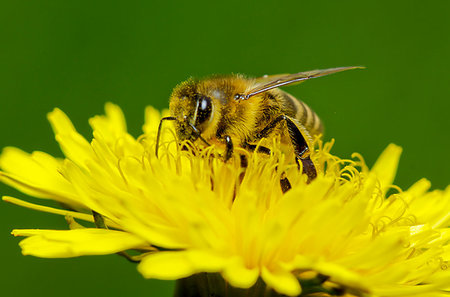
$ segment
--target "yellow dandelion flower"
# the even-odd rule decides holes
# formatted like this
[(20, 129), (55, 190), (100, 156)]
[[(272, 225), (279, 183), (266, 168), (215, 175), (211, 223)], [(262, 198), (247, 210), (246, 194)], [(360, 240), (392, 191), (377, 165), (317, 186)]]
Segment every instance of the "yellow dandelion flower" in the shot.
[[(404, 192), (393, 184), (401, 149), (390, 144), (370, 171), (360, 156), (355, 155), (356, 160), (343, 160), (330, 154), (332, 143), (320, 144), (312, 156), (319, 170), (318, 178), (308, 184), (305, 177), (278, 152), (270, 156), (242, 151), (248, 158), (248, 168), (242, 169), (237, 159), (226, 162), (214, 157), (214, 148), (208, 148), (200, 152), (180, 150), (169, 127), (164, 131), (158, 159), (155, 155), (155, 135), (161, 115), (151, 107), (147, 109), (143, 135), (136, 139), (127, 133), (125, 119), (118, 106), (106, 104), (106, 116), (92, 117), (93, 138), (90, 143), (78, 133), (66, 115), (56, 108), (48, 117), (66, 159), (58, 159), (42, 152), (26, 153), (16, 148), (6, 147), (0, 157), (0, 180), (31, 196), (60, 202), (64, 207), (60, 209), (33, 204), (11, 197), (2, 197), (5, 201), (38, 210), (65, 216), (69, 224), (69, 230), (49, 230), (29, 229), (13, 230), (14, 236), (27, 236), (20, 243), (23, 254), (49, 258), (56, 258), (117, 253), (139, 262), (138, 270), (146, 278), (179, 280), (176, 296), (224, 296), (330, 296), (334, 295), (357, 296), (448, 296), (450, 292), (450, 187), (443, 191), (428, 191), (430, 183), (424, 178)], [(287, 176), (293, 188), (283, 194), (280, 185), (281, 175)], [(127, 250), (138, 251), (130, 255)]]

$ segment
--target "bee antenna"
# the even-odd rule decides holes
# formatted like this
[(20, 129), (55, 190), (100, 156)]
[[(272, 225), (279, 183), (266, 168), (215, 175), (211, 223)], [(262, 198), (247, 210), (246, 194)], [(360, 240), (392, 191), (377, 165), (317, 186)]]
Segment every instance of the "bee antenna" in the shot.
[(176, 117), (168, 116), (170, 117), (165, 117), (161, 118), (158, 128), (156, 143), (155, 152), (156, 158), (158, 158), (158, 153), (160, 137), (161, 137), (162, 125), (163, 122), (168, 120), (172, 121), (176, 121), (177, 119)]

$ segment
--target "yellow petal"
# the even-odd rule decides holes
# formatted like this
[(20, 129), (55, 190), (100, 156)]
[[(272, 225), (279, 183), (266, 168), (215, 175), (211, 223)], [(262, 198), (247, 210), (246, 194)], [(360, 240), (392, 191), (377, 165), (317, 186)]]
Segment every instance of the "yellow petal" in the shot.
[(208, 252), (198, 251), (174, 251), (172, 252), (161, 252), (149, 255), (144, 258), (138, 267), (139, 272), (146, 278), (153, 278), (167, 280), (172, 280), (187, 277), (196, 273), (203, 272), (216, 272), (221, 271), (225, 263), (225, 260)]
[(373, 288), (373, 293), (377, 296), (394, 296), (405, 297), (414, 296), (414, 297), (418, 296), (425, 297), (443, 296), (448, 296), (448, 294), (443, 292), (441, 293), (434, 292), (439, 286), (434, 284), (429, 285), (425, 284), (423, 285), (414, 285), (416, 286), (408, 285), (393, 285), (383, 288), (384, 287), (378, 288)]
[(255, 284), (259, 276), (259, 269), (255, 268), (249, 268), (244, 265), (241, 258), (237, 257), (229, 259), (226, 267), (222, 274), (222, 275), (232, 286), (240, 288), (249, 288)]
[(5, 171), (0, 173), (0, 180), (26, 194), (39, 198), (51, 199), (74, 206), (81, 206), (76, 202), (76, 198), (73, 191), (73, 188), (67, 180), (61, 175), (60, 170), (62, 163), (61, 161), (43, 152), (35, 152), (29, 154), (17, 148), (11, 147), (5, 147), (0, 157), (0, 167)]
[(122, 111), (119, 106), (111, 103), (105, 103), (105, 111), (106, 115), (96, 116), (90, 119), (89, 122), (92, 128), (96, 133), (100, 133), (105, 140), (109, 143), (113, 143), (113, 144), (125, 134), (127, 133), (127, 128), (125, 118)]
[(282, 270), (275, 272), (269, 270), (263, 267), (261, 275), (265, 283), (279, 293), (289, 296), (296, 296), (300, 294), (302, 290), (300, 285), (296, 277), (291, 274), (290, 272)]
[(293, 261), (289, 263), (280, 263), (281, 267), (289, 271), (296, 270), (307, 270), (311, 268), (315, 262), (316, 261), (312, 258), (314, 257), (308, 257), (298, 254), (300, 255), (296, 255)]
[(418, 196), (425, 194), (429, 189), (431, 186), (431, 182), (428, 180), (424, 178), (421, 179), (415, 183), (406, 191), (405, 192), (411, 195)]
[(145, 134), (152, 135), (150, 136), (155, 136), (157, 131), (161, 116), (160, 111), (151, 106), (148, 106), (145, 110), (145, 123), (142, 128)]
[(3, 201), (24, 207), (35, 210), (45, 212), (61, 215), (65, 216), (69, 216), (87, 221), (92, 222), (94, 222), (93, 217), (92, 215), (66, 210), (58, 209), (31, 203), (12, 197), (7, 196), (3, 196), (2, 199)]
[(371, 170), (371, 173), (374, 173), (378, 178), (381, 184), (383, 191), (393, 183), (396, 174), (399, 161), (402, 150), (402, 148), (394, 144), (390, 144), (383, 152), (377, 160), (375, 164)]
[(124, 133), (127, 131), (127, 127), (125, 118), (121, 109), (118, 105), (109, 102), (105, 104), (105, 112), (107, 117), (110, 121), (110, 126), (115, 131)]
[(63, 230), (47, 230), (25, 229), (17, 229), (12, 231), (13, 236), (30, 236), (19, 243), (22, 249), (23, 254), (46, 258), (60, 258), (75, 257), (85, 255), (102, 255), (115, 253), (129, 249), (145, 247), (146, 242), (140, 238), (132, 234), (125, 232), (105, 229), (85, 228), (86, 229)]
[(79, 165), (83, 166), (86, 159), (92, 157), (92, 152), (89, 144), (84, 137), (77, 132), (74, 127), (72, 123), (65, 113), (56, 107), (53, 111), (48, 114), (48, 118), (56, 136), (56, 139), (60, 145), (60, 146), (66, 157), (70, 159)]
[(138, 267), (139, 272), (146, 278), (153, 278), (167, 280), (172, 280), (187, 277), (195, 273), (195, 271), (191, 263), (187, 258), (183, 252), (158, 252), (160, 253), (153, 254), (146, 257), (142, 260)]
[(364, 280), (363, 276), (344, 267), (344, 266), (332, 263), (322, 262), (314, 265), (314, 269), (318, 272), (322, 273), (322, 274), (330, 276), (332, 281), (339, 283), (344, 284), (350, 287), (357, 288), (361, 288), (364, 290), (367, 285)]
[[(3, 201), (34, 210), (50, 213), (64, 216), (68, 216), (86, 221), (90, 222), (94, 222), (93, 216), (89, 214), (78, 212), (61, 209), (39, 205), (24, 201), (13, 197), (7, 196), (3, 196), (2, 199)], [(120, 229), (120, 226), (109, 219), (108, 218), (104, 218), (107, 226), (113, 228)]]
[(65, 216), (65, 219), (68, 224), (68, 225), (71, 230), (78, 229), (83, 229), (87, 228), (77, 222), (72, 216)]
[[(148, 137), (154, 139), (156, 138), (158, 129), (160, 122), (161, 118), (169, 116), (169, 111), (166, 109), (160, 112), (160, 111), (151, 106), (148, 106), (145, 110), (145, 123), (142, 128), (147, 138)], [(173, 127), (173, 123), (170, 122), (172, 121), (165, 121), (162, 127), (165, 128)]]

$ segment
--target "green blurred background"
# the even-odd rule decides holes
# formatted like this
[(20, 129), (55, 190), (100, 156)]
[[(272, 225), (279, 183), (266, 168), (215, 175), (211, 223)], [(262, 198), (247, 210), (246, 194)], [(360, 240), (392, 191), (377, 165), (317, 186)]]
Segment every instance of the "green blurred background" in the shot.
[[(145, 106), (167, 107), (170, 90), (179, 82), (191, 76), (204, 76), (215, 73), (243, 73), (255, 76), (341, 66), (364, 65), (368, 69), (343, 73), (315, 80), (287, 89), (315, 109), (326, 125), (326, 139), (335, 138), (334, 154), (348, 158), (352, 152), (361, 152), (371, 166), (379, 153), (392, 141), (405, 148), (396, 182), (404, 189), (422, 177), (430, 178), (434, 188), (445, 188), (450, 181), (449, 139), (450, 81), (450, 1), (335, 1), (185, 1), (181, 2), (163, 1), (1, 1), (0, 9), (0, 147), (12, 145), (28, 151), (42, 150), (61, 157), (46, 119), (46, 113), (56, 106), (68, 113), (78, 129), (88, 138), (92, 136), (86, 119), (102, 112), (105, 101), (117, 103), (123, 108), (132, 134), (139, 135)], [(132, 264), (117, 256), (82, 257), (75, 259), (42, 259), (21, 256), (17, 238), (8, 235), (12, 228), (67, 228), (63, 218), (0, 203), (0, 238), (1, 246), (0, 295), (6, 296), (171, 296), (173, 283), (143, 279)], [(20, 197), (25, 196), (0, 184), (0, 193)]]

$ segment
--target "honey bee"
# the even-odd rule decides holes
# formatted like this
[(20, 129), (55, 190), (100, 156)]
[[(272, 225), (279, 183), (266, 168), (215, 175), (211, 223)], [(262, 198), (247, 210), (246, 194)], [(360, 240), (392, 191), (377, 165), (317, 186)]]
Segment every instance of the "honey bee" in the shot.
[(273, 75), (256, 78), (247, 78), (241, 75), (219, 76), (214, 76), (201, 80), (189, 79), (175, 87), (170, 98), (170, 110), (171, 116), (162, 118), (159, 125), (156, 148), (157, 157), (162, 124), (166, 120), (174, 121), (177, 137), (179, 141), (187, 140), (209, 146), (213, 144), (218, 145), (224, 145), (225, 149), (223, 156), (225, 161), (231, 158), (234, 146), (238, 146), (250, 151), (257, 149), (263, 153), (270, 153), (270, 149), (256, 144), (262, 139), (279, 136), (282, 144), (289, 145), (293, 150), (297, 164), (307, 176), (309, 182), (317, 176), (317, 170), (310, 156), (311, 147), (313, 138), (323, 133), (323, 126), (322, 122), (315, 112), (303, 102), (286, 92), (277, 88), (284, 86), (300, 83), (306, 80), (352, 69), (363, 67), (343, 67), (309, 71), (292, 74)]

